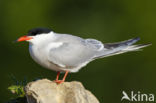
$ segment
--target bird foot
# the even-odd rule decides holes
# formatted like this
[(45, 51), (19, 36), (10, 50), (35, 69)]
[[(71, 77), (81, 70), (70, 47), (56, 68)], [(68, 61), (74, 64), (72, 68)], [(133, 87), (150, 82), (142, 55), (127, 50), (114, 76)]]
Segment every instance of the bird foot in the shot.
[(64, 80), (54, 80), (55, 83), (60, 84), (64, 82)]

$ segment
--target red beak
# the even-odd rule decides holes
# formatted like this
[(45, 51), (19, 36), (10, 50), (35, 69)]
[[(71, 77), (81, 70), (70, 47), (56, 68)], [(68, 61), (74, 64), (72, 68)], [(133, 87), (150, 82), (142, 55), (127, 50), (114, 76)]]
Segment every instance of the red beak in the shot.
[(26, 36), (27, 35), (23, 36), (17, 39), (17, 42), (24, 41), (32, 39), (32, 37)]

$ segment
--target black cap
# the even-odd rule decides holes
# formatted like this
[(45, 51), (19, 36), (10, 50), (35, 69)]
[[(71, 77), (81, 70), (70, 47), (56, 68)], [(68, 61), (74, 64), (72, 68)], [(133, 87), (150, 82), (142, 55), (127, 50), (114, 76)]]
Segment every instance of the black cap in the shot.
[(53, 30), (51, 30), (47, 28), (33, 28), (35, 29), (31, 29), (30, 32), (29, 30), (27, 35), (29, 36), (33, 36), (45, 33), (48, 33), (52, 31)]

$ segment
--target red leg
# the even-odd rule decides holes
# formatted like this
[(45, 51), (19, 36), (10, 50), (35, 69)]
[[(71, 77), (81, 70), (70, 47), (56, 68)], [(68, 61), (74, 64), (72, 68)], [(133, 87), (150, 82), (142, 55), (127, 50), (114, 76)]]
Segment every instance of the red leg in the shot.
[(65, 80), (67, 76), (69, 71), (66, 71), (64, 76), (62, 80), (58, 80), (58, 77), (60, 73), (57, 74), (57, 77), (55, 81), (57, 84), (60, 84), (65, 81)]
[(70, 71), (66, 71), (62, 81), (64, 82), (69, 72)]
[(61, 72), (57, 72), (56, 81), (58, 81), (60, 73)]

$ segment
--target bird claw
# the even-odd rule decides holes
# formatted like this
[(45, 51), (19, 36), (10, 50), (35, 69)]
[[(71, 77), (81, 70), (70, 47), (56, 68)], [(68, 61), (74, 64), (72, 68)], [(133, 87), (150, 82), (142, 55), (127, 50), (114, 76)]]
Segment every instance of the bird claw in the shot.
[(64, 80), (54, 80), (55, 83), (60, 84), (64, 82)]
[(57, 75), (56, 80), (54, 80), (55, 83), (60, 84), (64, 82), (68, 73), (68, 71), (66, 71), (64, 76), (62, 80), (58, 80), (59, 78), (60, 72), (57, 72)]

